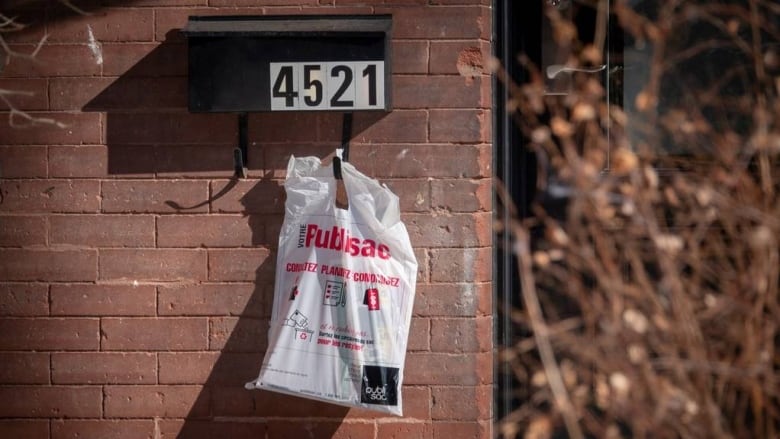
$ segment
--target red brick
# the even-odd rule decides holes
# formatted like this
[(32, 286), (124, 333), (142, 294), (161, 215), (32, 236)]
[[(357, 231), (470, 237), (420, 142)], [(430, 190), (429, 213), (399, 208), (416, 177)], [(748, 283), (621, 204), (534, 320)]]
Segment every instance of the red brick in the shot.
[(263, 422), (251, 421), (242, 422), (241, 420), (223, 420), (223, 419), (203, 421), (199, 420), (184, 420), (162, 419), (158, 421), (160, 435), (158, 439), (202, 439), (225, 438), (266, 438), (266, 424)]
[(206, 383), (210, 386), (242, 386), (247, 382), (256, 377), (259, 372), (263, 359), (263, 352), (246, 353), (200, 352), (195, 353), (183, 352), (175, 353), (159, 353), (159, 384), (202, 384)]
[(172, 281), (182, 281), (205, 280), (207, 267), (206, 262), (206, 252), (201, 250), (157, 249), (105, 249), (100, 251), (100, 279), (105, 280)]
[[(163, 44), (155, 43), (125, 43), (117, 44), (107, 43), (102, 45), (104, 59), (103, 74), (107, 76), (138, 77), (186, 76), (188, 63), (186, 46), (183, 41), (179, 44), (172, 44), (167, 42)], [(159, 9), (157, 13), (163, 13)]]
[(435, 180), (431, 182), (431, 203), (434, 208), (452, 212), (480, 212), (491, 211), (492, 207), (492, 180), (488, 179), (473, 180), (459, 179), (449, 179), (447, 180)]
[[(224, 14), (224, 10), (213, 8), (161, 8), (156, 10), (155, 19), (155, 39), (158, 41), (172, 41), (170, 40), (184, 41), (184, 36), (179, 32), (187, 23), (189, 16), (213, 15)], [(262, 15), (263, 11), (259, 8), (255, 9), (242, 9), (240, 13), (250, 15), (256, 10), (258, 15)]]
[[(116, 81), (114, 78), (87, 77), (75, 77), (71, 78), (66, 77), (62, 78), (53, 78), (49, 80), (49, 89), (51, 108), (54, 110), (80, 110), (88, 104), (93, 99)], [(132, 100), (135, 96), (128, 96)]]
[(154, 217), (147, 215), (54, 215), (49, 218), (50, 224), (50, 245), (65, 244), (96, 247), (151, 247), (155, 245), (154, 228)]
[(430, 0), (428, 4), (435, 5), (471, 5), (475, 4), (490, 5), (492, 0)]
[(9, 180), (0, 186), (3, 197), (3, 202), (0, 206), (0, 211), (7, 212), (41, 213), (68, 212), (97, 212), (100, 205), (100, 185), (98, 181), (78, 180)]
[(0, 384), (49, 384), (49, 353), (26, 353), (0, 353), (0, 380)]
[(431, 320), (431, 350), (441, 352), (486, 352), (492, 349), (492, 317), (479, 317), (477, 318), (437, 318)]
[[(282, 213), (284, 208), (284, 190), (282, 181), (266, 180), (241, 180), (232, 187), (222, 196), (212, 202), (212, 208), (215, 212), (234, 213)], [(211, 183), (211, 190), (212, 194), (220, 193), (233, 183), (226, 180), (218, 180)]]
[(490, 283), (458, 283), (456, 284), (436, 284), (430, 285), (418, 284), (416, 294), (414, 307), (415, 315), (431, 316), (462, 317), (492, 315), (492, 289)]
[[(153, 163), (145, 168), (146, 172), (153, 169), (159, 177), (169, 178), (174, 177), (185, 177), (189, 178), (198, 177), (229, 178), (234, 175), (233, 154), (234, 145), (185, 145), (167, 146), (163, 145), (154, 148), (154, 155), (151, 159)], [(249, 151), (250, 165), (254, 166), (260, 156), (250, 147)], [(217, 195), (216, 191), (213, 197)]]
[[(3, 96), (10, 101), (14, 108), (25, 111), (32, 110), (48, 110), (48, 104), (47, 83), (45, 79), (15, 78), (0, 78), (0, 89), (5, 91), (12, 92)], [(4, 109), (10, 109), (4, 102), (0, 101), (0, 108)]]
[(411, 352), (406, 355), (404, 384), (413, 385), (476, 385), (481, 383), (477, 373), (478, 363), (476, 354), (459, 354), (441, 353)]
[(159, 384), (205, 384), (208, 380), (210, 385), (215, 384), (209, 381), (213, 369), (222, 354), (218, 352), (177, 352), (175, 353), (159, 353)]
[[(330, 2), (343, 5), (357, 4), (360, 5), (383, 5), (381, 4), (397, 6), (398, 5), (420, 5), (427, 4), (429, 0), (330, 0)], [(325, 0), (320, 2), (323, 3), (329, 0)]]
[(430, 192), (430, 184), (428, 180), (418, 179), (396, 179), (392, 180), (385, 180), (381, 181), (399, 198), (401, 212), (425, 212), (430, 210), (430, 203), (431, 199)]
[(275, 258), (266, 248), (246, 249), (208, 250), (208, 280), (213, 281), (250, 281), (267, 282), (273, 279), (275, 268)]
[(267, 319), (260, 319), (245, 317), (241, 318), (235, 317), (219, 317), (210, 319), (209, 334), (209, 349), (227, 352), (263, 352), (267, 346), (268, 329), (269, 325)]
[(0, 224), (3, 224), (0, 228), (0, 246), (5, 247), (17, 247), (41, 245), (46, 245), (46, 237), (47, 233), (46, 228), (46, 218), (42, 216), (16, 216), (4, 215), (0, 217)]
[(482, 8), (474, 6), (467, 7), (410, 7), (391, 9), (380, 7), (376, 8), (376, 13), (393, 13), (393, 37), (397, 39), (472, 39), (482, 37), (482, 28), (490, 23), (483, 23), (482, 14)]
[(430, 140), (433, 142), (477, 143), (490, 141), (491, 118), (489, 110), (431, 110), (430, 115)]
[(393, 59), (392, 70), (394, 75), (401, 74), (422, 74), (428, 72), (429, 46), (427, 41), (402, 41), (397, 40), (392, 42)]
[(433, 439), (493, 439), (491, 427), (491, 422), (487, 421), (481, 421), (479, 422), (437, 422), (432, 424), (433, 428)]
[(443, 212), (434, 214), (406, 214), (402, 216), (412, 242), (415, 246), (424, 247), (464, 247), (487, 246), (492, 244), (491, 217), (489, 213), (466, 214), (454, 214)]
[[(162, 6), (206, 6), (210, 2), (207, 0), (134, 0), (131, 7), (153, 6), (157, 7)], [(101, 4), (116, 6), (128, 6), (127, 1), (125, 0), (102, 0)]]
[(417, 317), (411, 320), (411, 322), (407, 346), (407, 351), (426, 351), (431, 349), (431, 335), (430, 328), (431, 323), (430, 319)]
[[(45, 44), (41, 47), (34, 60), (23, 58), (16, 58), (6, 66), (3, 72), (4, 77), (22, 77), (26, 78), (45, 77), (80, 76), (100, 75), (101, 66), (97, 63), (94, 55), (84, 39), (83, 44)], [(12, 50), (27, 54), (32, 54), (36, 46), (30, 43), (25, 45), (11, 45)]]
[(0, 280), (21, 281), (58, 281), (62, 282), (75, 281), (96, 281), (97, 267), (97, 255), (95, 250), (39, 250), (17, 249), (0, 249), (0, 259), (3, 263), (0, 267)]
[[(243, 387), (225, 387), (221, 386), (214, 388), (213, 396), (213, 405), (212, 409), (215, 416), (261, 416), (265, 418), (299, 418), (316, 413), (317, 418), (336, 418), (342, 421), (349, 409), (345, 407), (309, 399), (267, 391), (248, 391)], [(297, 438), (302, 436), (293, 434), (289, 436), (285, 435), (269, 435), (269, 437)], [(256, 371), (252, 371), (253, 375), (250, 379), (256, 378), (259, 366)], [(331, 437), (315, 435), (314, 437)]]
[(350, 156), (350, 161), (362, 172), (374, 178), (444, 178), (448, 177), (461, 178), (471, 178), (490, 175), (489, 171), (492, 158), (489, 147), (476, 145), (410, 144), (386, 144), (378, 145), (354, 143), (351, 147)]
[(107, 177), (108, 150), (105, 145), (82, 145), (80, 146), (53, 146), (49, 148), (49, 176), (61, 178), (86, 178)]
[(72, 318), (66, 319), (44, 318), (2, 318), (0, 322), (0, 350), (96, 350), (99, 346), (99, 319), (84, 319)]
[[(252, 114), (248, 120), (248, 135), (250, 140), (260, 141), (264, 144), (269, 143), (300, 143), (315, 142), (320, 139), (320, 132), (317, 128), (319, 121), (328, 116), (323, 113), (299, 111), (301, 112), (272, 112)], [(254, 156), (249, 156), (251, 161)]]
[(434, 403), (432, 409), (432, 418), (435, 420), (451, 420), (456, 421), (485, 420), (490, 418), (490, 409), (492, 397), (492, 386), (467, 387), (463, 386), (457, 386), (455, 387), (432, 387), (432, 394)]
[(282, 224), (283, 224), (283, 217), (279, 215), (277, 216), (272, 216), (258, 217), (253, 221), (262, 221), (265, 229), (265, 240), (261, 243), (257, 243), (269, 247), (273, 248), (277, 246)]
[(337, 439), (356, 439), (371, 438), (375, 437), (376, 431), (376, 424), (359, 422), (351, 423), (315, 421), (307, 422), (301, 422), (277, 420), (268, 421), (268, 437), (293, 438), (311, 437)]
[[(121, 213), (168, 213), (179, 212), (178, 207), (190, 207), (201, 203), (209, 198), (208, 181), (177, 180), (171, 181), (123, 181), (104, 181), (102, 185), (102, 193), (103, 197), (102, 208), (104, 212)], [(206, 212), (209, 204), (199, 207), (185, 210), (188, 213)]]
[(484, 247), (476, 249), (469, 248), (465, 249), (437, 249), (432, 251), (431, 272), (431, 278), (432, 282), (483, 282), (492, 280), (492, 247)]
[(0, 315), (8, 317), (19, 316), (44, 316), (49, 314), (48, 285), (44, 284), (26, 283), (4, 283), (0, 285)]
[(75, 110), (84, 109), (88, 111), (113, 111), (152, 109), (157, 110), (183, 108), (187, 108), (187, 77), (135, 77), (131, 76), (126, 78), (55, 78), (50, 81), (50, 97), (52, 109)]
[[(261, 3), (256, 0), (209, 0), (209, 5), (215, 7), (238, 6), (244, 7), (249, 6), (258, 6), (258, 4), (265, 6), (286, 6), (292, 3), (288, 0), (263, 0)], [(319, 0), (295, 0), (295, 4), (300, 6), (311, 5), (317, 5)]]
[(138, 350), (157, 351), (180, 350), (205, 350), (208, 346), (208, 321), (204, 318), (181, 318), (168, 317), (164, 318), (104, 318), (101, 325), (101, 349), (106, 350)]
[(405, 439), (409, 438), (424, 439), (432, 439), (432, 426), (426, 423), (394, 422), (384, 422), (377, 425), (378, 430), (377, 437), (384, 439)]
[(416, 279), (417, 283), (430, 282), (430, 260), (429, 253), (428, 249), (418, 248), (413, 250), (418, 264), (418, 269)]
[[(161, 43), (107, 43), (101, 45), (104, 60), (103, 69), (103, 74), (107, 76), (122, 76), (132, 69), (153, 51), (163, 46)], [(150, 77), (154, 72), (148, 72)], [(187, 70), (185, 68), (182, 73)]]
[(154, 384), (157, 380), (157, 360), (154, 354), (146, 353), (121, 353), (92, 352), (88, 353), (53, 353), (51, 360), (51, 374), (53, 383), (58, 384)]
[(99, 42), (106, 41), (152, 41), (154, 33), (153, 9), (102, 8), (89, 16), (79, 19), (53, 21), (49, 27), (49, 40), (53, 42), (82, 43), (90, 41), (89, 32), (91, 31), (94, 39)]
[(0, 407), (0, 417), (29, 418), (100, 417), (102, 413), (102, 393), (100, 387), (90, 387), (82, 386), (78, 387), (64, 386), (5, 386), (0, 388), (0, 401), (4, 402)]
[[(395, 110), (389, 113), (363, 112), (355, 113), (353, 120), (353, 135), (352, 140), (357, 143), (425, 143), (428, 139), (428, 112), (424, 110)], [(335, 114), (327, 114), (320, 119), (321, 140), (340, 141), (342, 128), (340, 115)]]
[(481, 81), (472, 79), (468, 80), (459, 76), (434, 76), (415, 75), (411, 76), (399, 76), (394, 78), (393, 91), (393, 107), (400, 108), (474, 108), (479, 106), (481, 101)]
[(128, 146), (122, 145), (112, 144), (110, 150), (107, 149), (108, 173), (110, 178), (123, 179), (143, 179), (147, 180), (156, 178), (155, 172), (157, 168), (156, 158), (154, 152), (156, 148), (151, 145), (132, 145)]
[(209, 400), (208, 389), (198, 386), (105, 386), (105, 417), (136, 418), (202, 416), (208, 413), (209, 407)]
[(102, 131), (101, 115), (97, 113), (69, 113), (59, 112), (55, 113), (45, 112), (37, 113), (28, 113), (40, 121), (51, 119), (60, 125), (40, 122), (29, 128), (23, 128), (6, 131), (8, 135), (4, 135), (2, 139), (6, 144), (52, 145), (70, 144), (68, 145), (96, 144), (100, 143)]
[(125, 419), (119, 420), (84, 420), (69, 419), (65, 420), (51, 420), (51, 439), (102, 439), (106, 438), (119, 439), (151, 439), (155, 438), (155, 422), (152, 420), (129, 420)]
[[(434, 74), (459, 74), (465, 76), (479, 76), (489, 73), (484, 67), (485, 61), (491, 54), (489, 42), (485, 41), (470, 40), (468, 41), (432, 41), (430, 47), (430, 71)], [(490, 78), (482, 78), (486, 81)]]
[[(404, 385), (402, 388), (402, 402), (403, 418), (407, 420), (413, 419), (424, 420), (429, 420), (431, 416), (431, 397), (430, 388), (426, 386), (408, 386)], [(352, 408), (348, 414), (347, 419), (365, 419), (386, 418), (391, 416), (382, 413), (365, 409)]]
[(89, 316), (137, 316), (154, 315), (156, 307), (155, 287), (151, 285), (91, 284), (52, 284), (51, 289), (50, 307), (52, 315)]
[[(26, 178), (47, 177), (47, 151), (45, 146), (35, 146), (25, 145), (23, 146), (0, 146), (0, 177), (5, 178)], [(6, 124), (4, 119), (1, 123)], [(4, 130), (9, 129), (4, 126)]]
[(250, 226), (248, 217), (241, 215), (179, 215), (160, 217), (157, 221), (157, 246), (162, 247), (250, 247), (253, 243), (253, 232)]
[(159, 315), (169, 315), (192, 316), (202, 315), (207, 316), (233, 315), (254, 316), (270, 316), (270, 287), (268, 287), (269, 299), (266, 299), (266, 291), (262, 286), (251, 283), (238, 284), (233, 282), (228, 284), (210, 284), (159, 286), (158, 291), (158, 306), (157, 311)]
[(6, 438), (43, 439), (49, 439), (49, 420), (0, 420), (0, 437)]
[[(265, 8), (268, 14), (277, 15), (298, 15), (302, 12), (307, 15), (372, 15), (374, 11), (372, 6), (365, 1), (362, 5), (350, 6), (339, 6), (337, 0), (321, 0), (320, 3), (323, 6), (336, 5), (331, 7), (297, 7), (293, 6), (287, 7), (277, 6), (273, 6)], [(400, 1), (411, 1), (409, 0), (397, 0)]]
[(125, 145), (140, 144), (235, 144), (237, 140), (237, 127), (236, 116), (232, 114), (218, 114), (175, 112), (161, 112), (127, 113), (117, 112), (110, 115), (107, 125), (107, 143), (112, 144), (121, 144)]

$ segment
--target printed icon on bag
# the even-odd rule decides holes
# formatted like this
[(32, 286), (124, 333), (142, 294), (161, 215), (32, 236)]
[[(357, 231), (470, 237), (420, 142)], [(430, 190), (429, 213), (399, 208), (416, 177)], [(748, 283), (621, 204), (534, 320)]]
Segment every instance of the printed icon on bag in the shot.
[(295, 300), (295, 299), (299, 293), (298, 286), (299, 278), (301, 277), (296, 277), (295, 281), (290, 293), (289, 300)]
[(380, 310), (379, 292), (377, 288), (370, 288), (365, 290), (363, 304), (368, 306), (368, 311), (376, 311)]
[(295, 332), (294, 337), (296, 340), (312, 342), (314, 331), (309, 329), (308, 328), (309, 319), (298, 310), (295, 310), (288, 318), (283, 321), (283, 326), (288, 326), (294, 328)]
[(399, 369), (390, 367), (363, 365), (363, 371), (361, 397), (361, 402), (369, 404), (394, 406), (398, 404), (398, 395)]
[(323, 298), (323, 304), (329, 306), (345, 306), (346, 302), (346, 294), (345, 283), (330, 280), (326, 282)]
[(289, 326), (295, 328), (306, 328), (308, 325), (308, 318), (298, 310), (295, 310), (283, 323), (284, 326)]

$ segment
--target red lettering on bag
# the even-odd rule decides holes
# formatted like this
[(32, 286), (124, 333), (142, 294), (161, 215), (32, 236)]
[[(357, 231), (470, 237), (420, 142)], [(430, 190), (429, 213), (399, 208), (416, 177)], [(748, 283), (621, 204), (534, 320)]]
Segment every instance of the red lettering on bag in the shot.
[(355, 237), (351, 237), (348, 230), (335, 226), (330, 230), (325, 230), (321, 229), (315, 224), (309, 224), (306, 230), (305, 243), (305, 247), (324, 248), (344, 252), (352, 256), (377, 257), (386, 260), (390, 258), (390, 250), (388, 246), (381, 243), (377, 244), (374, 240), (368, 239), (361, 240)]

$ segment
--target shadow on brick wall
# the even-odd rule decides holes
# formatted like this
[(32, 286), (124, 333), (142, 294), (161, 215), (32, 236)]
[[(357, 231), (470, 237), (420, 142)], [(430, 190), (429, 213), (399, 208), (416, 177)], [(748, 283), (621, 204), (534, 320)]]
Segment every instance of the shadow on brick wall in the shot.
[[(115, 71), (120, 75), (83, 107), (84, 112), (104, 112), (108, 173), (111, 177), (141, 179), (191, 178), (209, 179), (213, 192), (208, 199), (184, 205), (182, 200), (167, 200), (165, 204), (175, 213), (201, 212), (240, 213), (247, 216), (252, 237), (237, 251), (269, 249), (269, 255), (254, 270), (254, 277), (237, 283), (220, 283), (211, 294), (234, 295), (229, 299), (210, 297), (217, 302), (228, 302), (229, 313), (209, 316), (209, 351), (195, 354), (191, 358), (211, 364), (207, 377), (188, 375), (176, 383), (175, 372), (169, 385), (203, 385), (185, 418), (158, 421), (161, 438), (213, 438), (300, 437), (331, 438), (336, 434), (349, 410), (343, 407), (265, 391), (244, 389), (244, 384), (257, 377), (267, 345), (268, 326), (273, 297), (276, 244), (283, 217), (283, 188), (280, 181), (290, 154), (326, 156), (338, 146), (341, 138), (341, 113), (319, 113), (251, 114), (249, 120), (249, 181), (233, 178), (232, 151), (237, 141), (237, 116), (233, 114), (192, 114), (187, 111), (187, 46), (178, 32), (171, 32), (166, 40), (147, 53), (114, 55), (119, 59), (138, 60), (129, 68), (106, 57), (106, 76)], [(384, 112), (355, 117), (354, 132), (359, 134), (384, 117)], [(209, 257), (231, 256), (230, 249), (209, 249)], [(183, 371), (189, 368), (199, 370), (196, 364), (177, 364)], [(236, 272), (253, 270), (236, 261)], [(149, 50), (149, 45), (139, 45), (138, 51)], [(242, 309), (237, 309), (235, 303), (245, 303)], [(200, 284), (195, 287), (212, 286), (216, 284)]]
[[(117, 79), (101, 78), (104, 83), (93, 85), (104, 88), (81, 109), (85, 112), (105, 112), (105, 135), (108, 174), (119, 177), (145, 178), (212, 177), (229, 177), (233, 175), (233, 149), (238, 145), (238, 115), (231, 113), (189, 113), (187, 106), (187, 45), (179, 30), (168, 32), (165, 41), (150, 50), (150, 44), (125, 45), (122, 53), (106, 54), (103, 76), (120, 75)], [(326, 149), (331, 151), (339, 146), (342, 135), (342, 113), (328, 112), (280, 112), (276, 113), (250, 113), (248, 120), (248, 138), (249, 142), (248, 165), (250, 177), (266, 176), (285, 167), (275, 168), (273, 164), (285, 163), (291, 152), (311, 154)], [(382, 124), (372, 132), (371, 127), (389, 115), (383, 112), (361, 112), (356, 114), (352, 126), (352, 137), (366, 140), (377, 134), (384, 136)], [(263, 157), (267, 157), (269, 150), (276, 152), (276, 162), (263, 166)]]
[[(212, 349), (219, 348), (219, 355), (205, 381), (204, 386), (183, 424), (173, 423), (171, 432), (161, 431), (162, 437), (176, 437), (180, 439), (193, 439), (223, 437), (236, 438), (279, 437), (298, 437), (331, 438), (339, 428), (348, 411), (347, 408), (261, 390), (246, 390), (243, 385), (257, 377), (267, 345), (270, 312), (272, 305), (276, 254), (272, 250), (263, 263), (256, 270), (251, 295), (243, 310), (237, 316), (213, 319), (210, 330)], [(252, 186), (240, 200), (249, 219), (253, 245), (274, 249), (282, 221), (281, 214), (268, 216), (266, 207), (261, 204), (269, 191), (280, 190), (276, 182), (260, 181)]]
[(86, 112), (105, 112), (105, 137), (108, 175), (123, 177), (231, 176), (232, 172), (232, 149), (237, 143), (237, 116), (229, 114), (192, 114), (187, 111), (187, 44), (177, 31), (171, 31), (165, 41), (150, 50), (151, 44), (125, 44), (116, 49), (118, 53), (105, 53), (104, 76), (121, 75), (116, 79), (106, 78), (105, 88), (81, 109)]

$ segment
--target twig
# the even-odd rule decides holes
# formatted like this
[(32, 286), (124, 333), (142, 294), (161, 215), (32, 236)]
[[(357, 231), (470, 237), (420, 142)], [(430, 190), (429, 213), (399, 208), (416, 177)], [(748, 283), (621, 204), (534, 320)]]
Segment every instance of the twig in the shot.
[(511, 228), (515, 241), (515, 251), (521, 283), (522, 294), (530, 320), (534, 336), (555, 402), (563, 417), (570, 439), (583, 439), (584, 436), (567, 390), (549, 338), (549, 331), (542, 312), (537, 293), (533, 274), (528, 232), (518, 225)]

